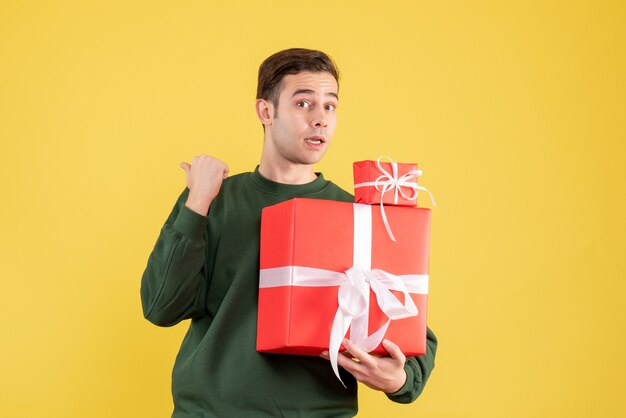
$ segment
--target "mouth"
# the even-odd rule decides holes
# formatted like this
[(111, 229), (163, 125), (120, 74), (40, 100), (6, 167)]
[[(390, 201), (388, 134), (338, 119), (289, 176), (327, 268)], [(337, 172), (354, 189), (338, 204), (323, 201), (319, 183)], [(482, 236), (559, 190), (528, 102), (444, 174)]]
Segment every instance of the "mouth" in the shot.
[(325, 138), (322, 136), (311, 136), (313, 137), (308, 137), (303, 140), (306, 142), (312, 145), (321, 145), (321, 144), (326, 142)]

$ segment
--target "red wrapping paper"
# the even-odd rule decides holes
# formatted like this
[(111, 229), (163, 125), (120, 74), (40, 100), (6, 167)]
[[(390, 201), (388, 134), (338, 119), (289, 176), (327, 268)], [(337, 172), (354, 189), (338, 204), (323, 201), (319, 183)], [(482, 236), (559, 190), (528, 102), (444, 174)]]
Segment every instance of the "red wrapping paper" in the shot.
[[(377, 166), (377, 161), (366, 160), (353, 163), (353, 169), (355, 189), (354, 189), (355, 203), (372, 204), (380, 204), (382, 195), (384, 205), (408, 206), (415, 207), (417, 204), (417, 195), (410, 188), (405, 188), (405, 194), (408, 196), (415, 196), (415, 199), (408, 199), (400, 193), (397, 193), (397, 202), (395, 201), (396, 195), (396, 189), (388, 190), (384, 195), (375, 187), (374, 182), (386, 173), (381, 172)], [(402, 163), (398, 163), (398, 172), (397, 177), (400, 178), (410, 172), (418, 170), (417, 164)], [(392, 162), (379, 162), (383, 169), (388, 173), (393, 174)], [(417, 176), (413, 176), (406, 181), (417, 186)], [(371, 185), (359, 187), (355, 186), (365, 184), (370, 182)], [(380, 180), (385, 182), (389, 178), (384, 178)]]
[[(339, 272), (344, 272), (354, 265), (354, 213), (353, 204), (333, 201), (310, 199), (293, 199), (264, 209), (262, 214), (261, 233), (260, 271), (287, 266), (310, 267)], [(257, 351), (318, 356), (323, 351), (328, 350), (331, 327), (338, 308), (337, 294), (339, 286), (308, 286), (285, 285), (276, 287), (260, 287), (259, 294), (257, 340)], [(390, 240), (381, 219), (379, 206), (371, 206), (372, 217), (371, 268), (384, 270), (395, 275), (415, 274), (428, 275), (430, 210), (424, 208), (386, 207), (387, 215), (396, 235), (396, 243)], [(417, 316), (392, 321), (384, 336), (397, 344), (406, 356), (424, 355), (426, 348), (427, 295), (411, 293), (411, 297), (418, 308)], [(370, 299), (368, 335), (377, 330), (387, 321), (387, 317), (376, 304), (376, 296), (370, 289)], [(372, 353), (384, 355), (388, 354), (381, 344)], [(403, 301), (404, 296), (401, 292), (391, 291)]]

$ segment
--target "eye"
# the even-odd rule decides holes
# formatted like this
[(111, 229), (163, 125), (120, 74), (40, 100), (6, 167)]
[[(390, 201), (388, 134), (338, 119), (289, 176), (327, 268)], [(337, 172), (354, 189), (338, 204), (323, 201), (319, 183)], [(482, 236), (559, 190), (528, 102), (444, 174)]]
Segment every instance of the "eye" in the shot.
[(299, 101), (298, 103), (297, 101), (297, 106), (304, 108), (309, 108), (310, 106), (310, 104), (308, 102), (304, 101)]
[(332, 104), (328, 104), (325, 106), (326, 110), (334, 110), (336, 109), (336, 105)]

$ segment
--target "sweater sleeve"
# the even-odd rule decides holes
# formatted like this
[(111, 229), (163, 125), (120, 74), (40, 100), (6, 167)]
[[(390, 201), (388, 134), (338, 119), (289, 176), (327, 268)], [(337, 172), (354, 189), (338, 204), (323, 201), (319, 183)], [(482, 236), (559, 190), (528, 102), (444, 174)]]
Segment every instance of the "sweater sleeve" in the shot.
[(141, 298), (144, 317), (156, 325), (166, 327), (174, 325), (185, 319), (201, 316), (204, 312), (201, 296), (201, 288), (206, 282), (205, 253), (208, 217), (199, 214), (184, 206), (189, 192), (187, 187), (181, 194), (160, 232), (156, 243), (149, 257), (141, 282)]
[(425, 354), (417, 357), (407, 357), (405, 368), (407, 379), (404, 385), (396, 393), (387, 394), (387, 397), (391, 400), (398, 403), (410, 403), (416, 400), (423, 390), (435, 364), (435, 357), (438, 343), (435, 335), (431, 329), (427, 327), (427, 349)]

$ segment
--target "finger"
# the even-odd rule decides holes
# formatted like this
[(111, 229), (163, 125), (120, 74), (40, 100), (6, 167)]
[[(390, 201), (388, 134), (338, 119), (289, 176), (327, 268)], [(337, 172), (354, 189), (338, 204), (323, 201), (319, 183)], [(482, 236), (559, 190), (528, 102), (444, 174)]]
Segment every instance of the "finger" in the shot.
[(360, 377), (365, 366), (349, 357), (350, 356), (344, 356), (340, 355), (337, 359), (337, 365), (343, 368), (350, 373), (357, 379)]
[(350, 351), (346, 350), (342, 351), (341, 350), (338, 354), (339, 356), (343, 356), (353, 360), (355, 361), (359, 361)]
[(225, 166), (223, 173), (223, 178), (226, 179), (228, 177), (229, 173), (229, 167), (227, 166)]
[(188, 163), (184, 162), (181, 162), (180, 165), (181, 168), (184, 169), (187, 174), (188, 174), (191, 167)]
[[(356, 366), (359, 366), (359, 362), (354, 360), (349, 352), (345, 351), (339, 353), (337, 360), (337, 364), (340, 366), (345, 366), (349, 368), (356, 368)], [(327, 360), (330, 360), (329, 353), (328, 351), (323, 351), (319, 356)], [(357, 365), (354, 367), (352, 366)]]
[(406, 361), (406, 356), (405, 356), (397, 345), (389, 340), (385, 339), (382, 343), (383, 346), (393, 359), (397, 360), (403, 363)]
[[(355, 360), (350, 352), (346, 351), (343, 351), (338, 353), (338, 358), (343, 357), (350, 359), (352, 361), (358, 361), (356, 360)], [(324, 352), (320, 353), (320, 357), (324, 358), (325, 359), (330, 360), (329, 352), (327, 351), (322, 351)]]
[(343, 344), (346, 348), (352, 355), (352, 356), (365, 365), (370, 366), (374, 364), (374, 360), (369, 354), (364, 351), (347, 339), (344, 339)]

